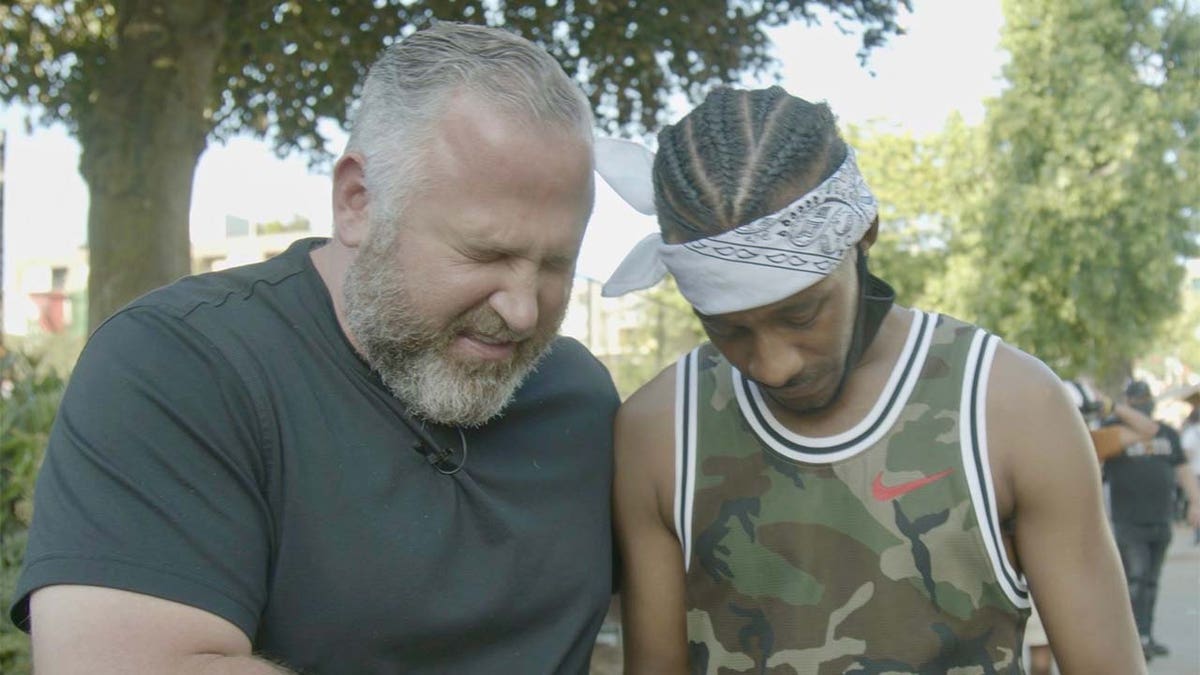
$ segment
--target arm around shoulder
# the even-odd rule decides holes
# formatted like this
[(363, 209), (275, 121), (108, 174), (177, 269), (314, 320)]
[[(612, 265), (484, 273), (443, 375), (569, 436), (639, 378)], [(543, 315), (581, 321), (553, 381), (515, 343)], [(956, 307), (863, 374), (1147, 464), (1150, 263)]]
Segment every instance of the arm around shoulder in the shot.
[(625, 672), (632, 675), (685, 673), (687, 668), (687, 645), (684, 600), (684, 561), (671, 516), (674, 495), (674, 368), (669, 368), (632, 396), (620, 407), (615, 424), (616, 466), (614, 489), (615, 523), (623, 573), (620, 595), (624, 640)]
[(1113, 412), (1124, 428), (1132, 433), (1124, 439), (1123, 447), (1139, 442), (1148, 441), (1154, 438), (1159, 429), (1159, 423), (1147, 415), (1125, 403), (1117, 402), (1113, 404)]

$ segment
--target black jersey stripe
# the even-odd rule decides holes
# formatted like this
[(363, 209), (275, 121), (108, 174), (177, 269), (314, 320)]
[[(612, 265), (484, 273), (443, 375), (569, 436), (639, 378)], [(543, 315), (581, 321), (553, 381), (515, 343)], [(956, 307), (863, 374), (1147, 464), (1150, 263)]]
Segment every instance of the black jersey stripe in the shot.
[(902, 368), (902, 373), (896, 384), (889, 393), (886, 405), (863, 432), (851, 439), (834, 445), (818, 447), (809, 446), (795, 441), (783, 435), (768, 420), (764, 405), (760, 406), (758, 397), (754, 396), (756, 385), (748, 378), (739, 375), (740, 382), (751, 413), (764, 433), (778, 444), (796, 452), (813, 455), (827, 455), (839, 452), (858, 445), (877, 432), (899, 401), (901, 392), (905, 390), (904, 384), (914, 375), (913, 371), (924, 352), (920, 346), (930, 337), (926, 333), (933, 318), (930, 314), (921, 311), (916, 332), (918, 337)]

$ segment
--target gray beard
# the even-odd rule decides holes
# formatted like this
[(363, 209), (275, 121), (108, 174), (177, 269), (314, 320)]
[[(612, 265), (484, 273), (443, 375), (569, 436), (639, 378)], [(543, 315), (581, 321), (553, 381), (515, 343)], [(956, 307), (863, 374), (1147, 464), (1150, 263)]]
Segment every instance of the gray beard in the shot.
[(549, 329), (519, 343), (512, 358), (503, 362), (466, 363), (451, 358), (447, 350), (457, 336), (467, 330), (502, 339), (513, 339), (504, 321), (487, 306), (479, 306), (443, 327), (435, 325), (417, 311), (407, 278), (395, 267), (391, 233), (374, 236), (396, 226), (383, 224), (371, 228), (373, 232), (347, 271), (344, 287), (347, 326), (369, 366), (379, 374), (384, 384), (415, 416), (434, 423), (462, 427), (478, 427), (499, 416), (524, 381), (548, 350), (562, 317)]
[(392, 394), (404, 403), (415, 416), (438, 424), (471, 428), (481, 426), (498, 417), (511, 401), (518, 388), (535, 368), (542, 355), (538, 354), (533, 361), (501, 372), (488, 373), (484, 372), (474, 373), (434, 352), (426, 351), (410, 355), (401, 354), (388, 343), (379, 343), (373, 350), (379, 358), (367, 358)]

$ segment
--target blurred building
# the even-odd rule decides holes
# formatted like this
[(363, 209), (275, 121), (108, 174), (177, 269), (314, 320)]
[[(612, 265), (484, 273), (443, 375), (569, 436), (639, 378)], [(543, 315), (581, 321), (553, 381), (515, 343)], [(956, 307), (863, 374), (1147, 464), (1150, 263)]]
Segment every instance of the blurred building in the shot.
[(83, 334), (86, 330), (86, 294), (88, 270), (88, 254), (86, 248), (51, 248), (39, 252), (36, 256), (9, 261), (13, 268), (14, 283), (13, 292), (5, 297), (6, 313), (5, 332), (12, 335), (49, 334)]
[[(13, 261), (14, 293), (5, 301), (12, 305), (7, 311), (6, 333), (11, 335), (60, 334), (84, 337), (87, 329), (87, 304), (88, 250), (86, 246), (75, 248), (56, 248), (49, 246), (36, 255)], [(299, 216), (288, 222), (251, 223), (246, 219), (235, 216), (226, 216), (224, 238), (192, 242), (192, 273), (208, 272), (263, 260), (281, 252), (296, 239), (313, 235), (310, 222)]]
[[(15, 293), (7, 301), (13, 304), (8, 313), (11, 320), (5, 328), (9, 334), (23, 336), (58, 334), (85, 337), (87, 300), (88, 252), (86, 246), (67, 249), (48, 248), (37, 256), (14, 261)], [(639, 294), (603, 299), (600, 294), (601, 281), (580, 276), (576, 278), (561, 332), (582, 342), (602, 361), (616, 372), (631, 360), (645, 357), (645, 326), (654, 320)], [(283, 252), (294, 240), (315, 235), (307, 218), (295, 217), (289, 222), (252, 223), (245, 218), (227, 215), (223, 236), (192, 241), (192, 273), (203, 273), (261, 261)]]
[(633, 347), (630, 343), (631, 337), (645, 319), (637, 295), (629, 295), (618, 298), (605, 298), (600, 295), (602, 281), (580, 276), (576, 277), (569, 306), (560, 330), (562, 334), (577, 339), (602, 361), (609, 363), (629, 353)]

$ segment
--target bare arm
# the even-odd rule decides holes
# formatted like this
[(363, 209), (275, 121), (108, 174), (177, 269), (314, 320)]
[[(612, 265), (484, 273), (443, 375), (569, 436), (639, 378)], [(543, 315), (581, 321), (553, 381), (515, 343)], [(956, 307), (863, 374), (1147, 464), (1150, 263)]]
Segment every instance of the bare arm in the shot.
[(1063, 673), (1129, 674), (1146, 672), (1121, 565), (1103, 507), (1099, 469), (1085, 425), (1052, 372), (1037, 360), (1005, 345), (997, 353), (988, 394), (989, 443), (1001, 519), (1012, 520), (1017, 558), (1036, 601), (1056, 659)]
[(1187, 462), (1175, 467), (1177, 482), (1187, 496), (1188, 501), (1187, 522), (1192, 528), (1200, 528), (1200, 483)]
[(1090, 434), (1098, 457), (1103, 461), (1121, 452), (1126, 448), (1135, 444), (1151, 440), (1158, 432), (1158, 423), (1148, 416), (1124, 403), (1111, 403), (1112, 411), (1120, 423), (1092, 430)]
[(171, 675), (278, 675), (289, 671), (252, 655), (250, 641), (242, 631), (224, 619), (200, 609), (147, 595), (109, 588), (77, 585), (55, 585), (36, 590), (30, 598), (34, 669), (41, 675), (84, 672), (97, 675), (133, 673), (159, 673)]
[(1105, 460), (1121, 452), (1125, 448), (1136, 441), (1136, 433), (1123, 425), (1111, 425), (1111, 426), (1090, 430), (1089, 432), (1098, 457), (1101, 461)]
[(1153, 434), (1147, 435), (1128, 426), (1123, 423), (1120, 423), (1089, 431), (1097, 456), (1103, 461), (1122, 452), (1126, 448), (1136, 444), (1146, 442), (1153, 438)]
[(1158, 423), (1140, 411), (1124, 403), (1118, 402), (1113, 405), (1113, 412), (1125, 428), (1133, 433), (1125, 439), (1122, 448), (1137, 442), (1152, 440), (1158, 432)]
[(614, 511), (618, 546), (622, 557), (622, 583), (620, 594), (624, 642), (625, 672), (631, 675), (667, 675), (687, 672), (687, 646), (684, 595), (684, 567), (680, 545), (671, 519), (674, 485), (674, 368), (669, 368), (627, 400), (619, 410), (615, 425), (615, 452)]

